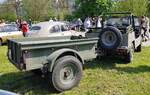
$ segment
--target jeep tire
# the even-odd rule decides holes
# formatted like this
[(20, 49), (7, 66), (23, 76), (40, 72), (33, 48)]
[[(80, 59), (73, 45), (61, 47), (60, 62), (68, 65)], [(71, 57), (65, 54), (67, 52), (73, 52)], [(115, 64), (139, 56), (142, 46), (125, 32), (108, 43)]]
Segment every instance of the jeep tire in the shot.
[(98, 48), (99, 47), (106, 50), (112, 50), (117, 48), (121, 43), (123, 38), (122, 39), (122, 35), (119, 29), (118, 29), (114, 27), (110, 26), (105, 28), (100, 32), (99, 37), (98, 44)]

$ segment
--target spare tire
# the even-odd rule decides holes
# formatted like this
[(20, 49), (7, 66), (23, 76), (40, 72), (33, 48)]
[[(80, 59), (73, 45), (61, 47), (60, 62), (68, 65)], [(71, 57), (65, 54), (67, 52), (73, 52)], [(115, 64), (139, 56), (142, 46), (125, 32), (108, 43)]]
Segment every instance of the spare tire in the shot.
[(105, 28), (100, 32), (99, 37), (98, 44), (98, 48), (99, 47), (106, 50), (112, 50), (117, 48), (121, 43), (123, 38), (121, 33), (119, 29), (118, 29), (114, 27), (110, 26)]

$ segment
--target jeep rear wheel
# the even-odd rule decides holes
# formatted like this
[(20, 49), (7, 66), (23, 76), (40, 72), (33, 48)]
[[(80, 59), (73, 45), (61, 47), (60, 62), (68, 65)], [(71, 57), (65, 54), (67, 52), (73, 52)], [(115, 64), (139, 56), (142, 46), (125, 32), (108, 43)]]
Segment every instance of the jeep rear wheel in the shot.
[(100, 33), (98, 42), (98, 46), (103, 49), (108, 50), (116, 49), (121, 43), (123, 38), (122, 39), (122, 35), (120, 31), (120, 30), (117, 29), (117, 28), (109, 26), (109, 27), (104, 28)]
[(67, 90), (68, 90), (78, 85), (81, 79), (82, 75), (82, 63), (76, 58), (72, 56), (67, 56), (63, 57), (57, 60), (55, 64), (56, 64), (53, 70), (52, 75), (52, 82), (55, 89), (61, 92)]

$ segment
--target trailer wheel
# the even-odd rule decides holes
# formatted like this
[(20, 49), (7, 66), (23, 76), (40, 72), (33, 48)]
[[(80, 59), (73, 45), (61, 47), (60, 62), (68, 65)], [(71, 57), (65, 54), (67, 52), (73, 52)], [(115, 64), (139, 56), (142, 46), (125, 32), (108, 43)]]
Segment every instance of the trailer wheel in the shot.
[(141, 52), (142, 50), (142, 48), (141, 43), (135, 50), (135, 52)]
[(72, 56), (65, 56), (61, 58), (60, 58), (56, 61), (56, 65), (54, 67), (52, 74), (52, 81), (53, 85), (56, 90), (61, 92), (67, 90), (68, 90), (78, 85), (81, 79), (82, 75), (82, 63), (76, 58)]

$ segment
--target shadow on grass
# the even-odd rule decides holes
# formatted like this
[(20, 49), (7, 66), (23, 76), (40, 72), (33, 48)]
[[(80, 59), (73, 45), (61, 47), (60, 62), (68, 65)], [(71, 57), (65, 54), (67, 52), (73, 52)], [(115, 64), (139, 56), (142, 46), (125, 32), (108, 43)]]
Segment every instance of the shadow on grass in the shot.
[(89, 69), (87, 68), (92, 69), (98, 68), (109, 69), (114, 69), (116, 67), (116, 63), (119, 64), (125, 64), (120, 58), (116, 58), (108, 57), (110, 58), (106, 57), (108, 58), (105, 57), (104, 58), (100, 60), (94, 59), (90, 61), (86, 62), (85, 63), (84, 67), (85, 65), (85, 69)]
[(142, 66), (134, 67), (116, 67), (115, 69), (120, 72), (123, 72), (131, 74), (136, 73), (141, 73), (150, 72), (150, 67), (145, 65), (140, 65)]
[(27, 72), (28, 73), (23, 73), (20, 72), (16, 73), (11, 73), (5, 74), (0, 76), (0, 88), (6, 90), (21, 94), (21, 95), (25, 95), (27, 93), (35, 95), (40, 95), (53, 94), (58, 93), (53, 87), (51, 82), (46, 78), (42, 78), (41, 76), (35, 75), (31, 73)]
[[(14, 73), (9, 73), (1, 75), (0, 76), (0, 89), (2, 89), (14, 92), (23, 95), (27, 93), (30, 95), (30, 94), (37, 95), (57, 94), (58, 92), (54, 89), (53, 88), (52, 83), (46, 78), (41, 78), (41, 76), (35, 75), (29, 72), (21, 73), (23, 72), (18, 72)], [(104, 59), (100, 61), (98, 60), (93, 60), (85, 63), (85, 69), (92, 69), (101, 68), (105, 70), (108, 70), (115, 69), (120, 73), (129, 73), (127, 74), (137, 73), (150, 72), (150, 67), (146, 66), (147, 65), (136, 67), (117, 67), (116, 64), (124, 64), (122, 60), (115, 58), (107, 58), (109, 59), (104, 58)]]
[[(109, 57), (111, 58), (105, 58), (102, 60), (97, 60), (95, 59), (91, 61), (85, 63), (85, 69), (92, 69), (101, 68), (105, 70), (109, 70), (114, 69), (121, 73), (129, 73), (127, 74), (139, 73), (150, 72), (150, 66), (145, 65), (141, 65), (136, 67), (131, 67), (127, 65), (129, 64), (122, 62), (124, 61), (118, 58), (113, 58)], [(125, 64), (128, 66), (122, 67), (117, 67), (116, 64)], [(128, 63), (131, 64), (133, 63)]]

